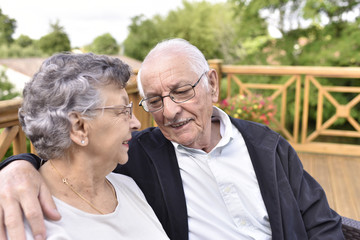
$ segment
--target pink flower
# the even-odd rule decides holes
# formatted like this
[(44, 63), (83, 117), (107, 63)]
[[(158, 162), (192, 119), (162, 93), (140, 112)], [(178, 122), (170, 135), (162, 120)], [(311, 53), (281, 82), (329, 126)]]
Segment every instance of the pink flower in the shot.
[(227, 100), (228, 99), (224, 99), (221, 103), (223, 106), (224, 107), (228, 106), (229, 104)]
[(237, 95), (233, 97), (222, 100), (220, 104), (215, 104), (224, 110), (228, 114), (234, 117), (247, 120), (258, 122), (266, 124), (270, 124), (270, 121), (274, 115), (275, 117), (276, 110), (275, 106), (272, 101), (271, 97), (264, 97), (259, 94), (252, 95)]

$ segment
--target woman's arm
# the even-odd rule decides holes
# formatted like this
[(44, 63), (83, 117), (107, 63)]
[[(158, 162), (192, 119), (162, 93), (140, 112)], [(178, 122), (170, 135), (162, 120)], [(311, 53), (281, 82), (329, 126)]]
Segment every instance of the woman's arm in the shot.
[(38, 171), (34, 168), (33, 163), (38, 169), (40, 166), (41, 159), (34, 155), (28, 154), (22, 154), (6, 159), (0, 166), (0, 168), (4, 168), (0, 172), (0, 239), (6, 239), (6, 230), (10, 239), (25, 239), (25, 234), (23, 220), (23, 213), (30, 225), (35, 239), (45, 239), (46, 233), (44, 222), (44, 215), (50, 219), (58, 221), (61, 217), (57, 211), (55, 204), (47, 187)]

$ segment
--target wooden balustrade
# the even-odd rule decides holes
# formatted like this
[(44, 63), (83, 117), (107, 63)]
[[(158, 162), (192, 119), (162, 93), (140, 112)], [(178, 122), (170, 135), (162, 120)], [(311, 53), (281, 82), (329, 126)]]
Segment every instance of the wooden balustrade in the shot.
[[(269, 66), (245, 66), (223, 65), (221, 60), (209, 60), (210, 67), (217, 70), (220, 78), (225, 77), (227, 82), (226, 97), (231, 97), (233, 84), (237, 86), (239, 90), (238, 94), (251, 94), (260, 91), (265, 91), (271, 99), (278, 102), (278, 113), (271, 126), (289, 140), (292, 145), (297, 151), (360, 156), (360, 144), (344, 144), (323, 140), (329, 137), (360, 139), (360, 124), (350, 113), (360, 104), (360, 83), (355, 86), (343, 86), (339, 83), (344, 79), (353, 79), (360, 82), (360, 68), (342, 67), (313, 67)], [(1, 160), (12, 143), (15, 154), (26, 152), (25, 136), (20, 127), (17, 116), (17, 112), (22, 100), (16, 99), (5, 101), (0, 101), (0, 158)], [(134, 113), (141, 123), (143, 129), (154, 125), (151, 115), (138, 106), (140, 99), (135, 78), (137, 70), (126, 88), (130, 99), (134, 104)], [(309, 115), (313, 109), (310, 105), (310, 99), (317, 93), (316, 124), (313, 128), (309, 126)], [(347, 104), (339, 103), (332, 94), (339, 93), (351, 93), (354, 97)], [(332, 126), (338, 118), (344, 118), (353, 129), (333, 129)], [(325, 101), (333, 106), (335, 113), (330, 119), (323, 119)], [(328, 86), (320, 81), (325, 78), (336, 80), (340, 86)], [(293, 112), (293, 118), (290, 128), (288, 121), (289, 111)], [(269, 82), (260, 81), (263, 76), (272, 77)], [(243, 81), (249, 76), (251, 80)], [(290, 96), (293, 102), (289, 102)]]
[[(350, 111), (359, 111), (360, 99), (360, 68), (352, 67), (315, 67), (283, 66), (244, 66), (222, 65), (220, 60), (214, 63), (210, 62), (210, 66), (216, 69), (220, 69), (222, 76), (226, 76), (227, 82), (226, 98), (231, 97), (234, 83), (240, 91), (236, 94), (252, 94), (261, 91), (266, 92), (271, 99), (278, 102), (279, 111), (277, 118), (273, 119), (272, 127), (290, 141), (292, 145), (297, 151), (360, 156), (360, 128), (359, 121), (353, 118)], [(316, 123), (315, 127), (310, 127), (309, 115), (309, 111), (314, 111), (310, 105), (310, 99), (317, 94)], [(353, 97), (347, 104), (339, 103), (331, 93), (351, 93)], [(325, 100), (334, 107), (334, 114), (328, 119), (323, 118)], [(335, 129), (334, 123), (341, 118), (345, 119), (347, 123), (352, 129)], [(293, 114), (292, 129), (288, 129), (286, 122), (290, 109)], [(340, 83), (345, 79), (351, 79), (356, 83), (355, 86), (344, 86)], [(320, 82), (325, 79), (336, 81), (337, 85), (328, 86)], [(271, 80), (264, 83), (255, 77), (271, 76)], [(293, 95), (293, 102), (289, 101), (289, 95)], [(350, 137), (353, 142), (347, 141)], [(340, 143), (336, 141), (342, 141), (347, 143)], [(243, 81), (244, 77), (249, 81)], [(292, 105), (292, 109), (288, 108)]]
[(25, 135), (21, 129), (18, 119), (18, 109), (21, 104), (22, 99), (18, 98), (18, 99), (9, 100), (5, 101), (0, 101), (0, 160), (2, 159), (12, 144), (13, 148), (13, 153), (16, 154), (23, 153), (27, 152), (26, 145), (26, 140)]

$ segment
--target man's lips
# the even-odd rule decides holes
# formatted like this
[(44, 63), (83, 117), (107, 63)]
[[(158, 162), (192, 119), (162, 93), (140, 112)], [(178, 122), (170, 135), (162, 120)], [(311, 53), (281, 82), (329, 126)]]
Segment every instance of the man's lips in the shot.
[(167, 127), (177, 128), (187, 124), (194, 119), (189, 118), (189, 119), (177, 121), (175, 122), (171, 122), (164, 125)]

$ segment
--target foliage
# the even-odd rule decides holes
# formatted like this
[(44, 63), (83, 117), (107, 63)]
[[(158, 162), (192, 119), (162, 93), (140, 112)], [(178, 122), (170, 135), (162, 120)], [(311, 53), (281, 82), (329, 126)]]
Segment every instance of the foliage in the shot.
[(38, 43), (39, 48), (46, 54), (51, 55), (58, 52), (70, 51), (71, 49), (70, 41), (62, 26), (60, 26), (59, 21), (55, 21), (57, 22), (53, 24), (50, 24), (52, 29), (52, 32), (40, 38), (39, 42)]
[(258, 122), (264, 124), (269, 125), (276, 113), (276, 108), (274, 104), (270, 98), (264, 98), (261, 94), (253, 95), (237, 95), (229, 99), (225, 99), (221, 101), (218, 107), (224, 110), (228, 114), (233, 117), (251, 121)]
[(127, 38), (124, 42), (124, 48), (125, 54), (139, 60), (143, 60), (147, 53), (159, 42), (165, 39), (172, 38), (183, 38), (195, 45), (203, 52), (206, 58), (220, 58), (227, 62), (231, 62), (238, 61), (242, 55), (241, 46), (236, 37), (236, 28), (239, 23), (237, 18), (234, 18), (232, 8), (234, 7), (229, 3), (225, 3), (211, 4), (205, 1), (199, 2), (193, 2), (183, 1), (183, 6), (175, 10), (171, 11), (164, 17), (157, 15), (151, 19), (147, 19), (142, 15), (133, 17), (131, 25), (129, 27), (129, 34)]
[(34, 57), (43, 57), (48, 56), (42, 52), (37, 46), (36, 44), (33, 44), (23, 48), (18, 45), (13, 43), (9, 46), (3, 45), (0, 46), (0, 58), (15, 58)]
[[(358, 66), (358, 60), (359, 36), (360, 12), (356, 10), (360, 8), (360, 0), (343, 0), (339, 1), (335, 0), (273, 0), (269, 1), (257, 0), (229, 0), (236, 5), (235, 10), (236, 14), (240, 19), (244, 27), (242, 33), (247, 29), (250, 22), (255, 22), (255, 26), (251, 24), (256, 30), (262, 27), (251, 19), (261, 18), (281, 33), (282, 38), (267, 41), (263, 41), (263, 44), (259, 44), (255, 51), (245, 51), (246, 55), (239, 63), (244, 64), (308, 65), (337, 66)], [(242, 44), (245, 40), (242, 38)], [(253, 40), (257, 38), (252, 37)]]
[(27, 47), (33, 44), (34, 40), (29, 37), (30, 36), (25, 35), (21, 35), (15, 40), (15, 44), (16, 44), (23, 48)]
[(162, 35), (158, 26), (157, 22), (163, 20), (159, 16), (155, 16), (153, 20), (146, 19), (143, 14), (132, 18), (131, 23), (129, 27), (129, 34), (123, 43), (125, 55), (132, 57), (139, 60), (143, 60), (147, 54), (155, 44), (161, 40)]
[(13, 41), (13, 40), (12, 36), (15, 31), (16, 27), (16, 20), (11, 18), (4, 14), (3, 15), (2, 11), (0, 7), (0, 45), (6, 44), (7, 45), (11, 44)]
[(232, 61), (239, 58), (236, 51), (231, 50), (236, 49), (237, 43), (235, 40), (235, 26), (238, 20), (233, 18), (232, 12), (229, 4), (211, 4), (207, 2), (195, 2), (191, 3), (183, 0), (183, 8), (180, 8), (176, 11), (170, 11), (162, 25), (162, 29), (168, 34), (167, 38), (172, 37), (179, 37), (187, 40), (199, 48), (204, 54), (206, 58), (220, 58), (225, 60), (225, 62)]
[(109, 33), (105, 33), (107, 34), (104, 34), (95, 38), (91, 45), (88, 46), (86, 50), (97, 54), (103, 54), (114, 55), (119, 53), (119, 46), (116, 41), (116, 39)]
[(344, 22), (348, 20), (347, 18), (349, 13), (353, 13), (357, 12), (360, 7), (360, 0), (321, 0), (323, 1), (315, 0), (307, 0), (303, 10), (304, 14), (304, 18), (313, 20), (319, 22), (322, 18), (326, 17), (329, 23), (338, 22)]
[(20, 95), (18, 94), (14, 89), (14, 85), (8, 81), (8, 77), (7, 76), (3, 70), (0, 70), (0, 101), (3, 100), (8, 100), (13, 98)]

